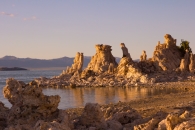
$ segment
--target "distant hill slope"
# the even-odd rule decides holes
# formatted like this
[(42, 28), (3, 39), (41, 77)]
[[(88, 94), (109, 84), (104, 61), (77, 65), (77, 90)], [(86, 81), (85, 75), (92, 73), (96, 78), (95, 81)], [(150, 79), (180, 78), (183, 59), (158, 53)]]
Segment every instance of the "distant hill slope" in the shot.
[[(62, 67), (71, 66), (73, 62), (74, 58), (66, 57), (65, 57), (54, 59), (47, 60), (43, 59), (39, 59), (25, 58), (18, 58), (14, 56), (6, 56), (2, 58), (0, 58), (0, 67), (16, 67), (33, 68), (45, 68), (58, 67)], [(85, 56), (84, 59), (84, 67), (86, 67), (90, 61), (91, 57), (89, 56)], [(119, 62), (120, 60), (121, 59), (116, 57), (116, 61)]]

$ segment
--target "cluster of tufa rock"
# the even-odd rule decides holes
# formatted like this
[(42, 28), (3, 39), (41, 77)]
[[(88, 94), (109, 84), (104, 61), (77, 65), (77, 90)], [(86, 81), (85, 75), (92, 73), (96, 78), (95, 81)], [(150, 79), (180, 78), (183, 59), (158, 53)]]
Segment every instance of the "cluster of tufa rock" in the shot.
[(186, 79), (188, 76), (192, 76), (195, 72), (195, 54), (191, 53), (187, 50), (184, 57), (181, 52), (176, 45), (176, 40), (169, 34), (164, 35), (164, 44), (159, 42), (155, 48), (152, 58), (148, 58), (145, 49), (140, 57), (140, 61), (138, 62), (133, 61), (127, 48), (124, 43), (120, 44), (122, 52), (122, 57), (119, 63), (116, 62), (115, 58), (112, 54), (111, 46), (101, 44), (95, 45), (96, 52), (94, 56), (91, 57), (91, 60), (86, 68), (83, 71), (83, 53), (77, 53), (75, 57), (74, 62), (71, 67), (67, 67), (67, 69), (63, 71), (60, 76), (56, 76), (50, 79), (43, 78), (35, 79), (38, 84), (44, 87), (50, 87), (50, 86), (58, 88), (62, 88), (66, 86), (71, 86), (75, 87), (80, 86), (132, 86), (136, 84), (144, 84), (160, 82), (170, 82), (182, 80)]
[(4, 95), (12, 105), (11, 109), (6, 108), (0, 101), (0, 129), (5, 130), (101, 130), (148, 130), (182, 130), (187, 129), (191, 130), (195, 129), (195, 122), (194, 117), (195, 103), (190, 101), (189, 106), (180, 106), (176, 112), (170, 114), (160, 111), (156, 113), (156, 114), (146, 118), (142, 117), (137, 111), (131, 108), (128, 104), (120, 102), (116, 104), (110, 104), (101, 106), (95, 103), (87, 103), (83, 109), (82, 109), (80, 114), (64, 110), (61, 110), (57, 108), (60, 101), (60, 96), (49, 96), (43, 95), (42, 90), (35, 82), (31, 82), (27, 84), (21, 82), (14, 79), (8, 79), (5, 86), (3, 90)]

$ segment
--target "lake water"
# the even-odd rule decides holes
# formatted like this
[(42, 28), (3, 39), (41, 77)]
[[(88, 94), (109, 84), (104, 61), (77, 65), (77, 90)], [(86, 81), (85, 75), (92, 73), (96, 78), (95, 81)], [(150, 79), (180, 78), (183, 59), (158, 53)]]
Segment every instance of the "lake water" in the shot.
[[(79, 107), (83, 107), (87, 102), (105, 104), (111, 103), (115, 103), (120, 101), (124, 102), (142, 98), (144, 98), (155, 95), (163, 94), (176, 93), (177, 91), (178, 90), (164, 88), (162, 89), (153, 88), (135, 87), (128, 88), (118, 87), (101, 87), (99, 88), (78, 88), (72, 89), (74, 88), (66, 89), (45, 89), (44, 88), (43, 93), (47, 95), (59, 95), (61, 98), (61, 100), (58, 108), (62, 109)], [(23, 81), (27, 83), (31, 81), (35, 78), (42, 76), (49, 78), (58, 75), (63, 71), (61, 70), (44, 70), (40, 71), (36, 70), (37, 71), (0, 71), (0, 88), (1, 90), (0, 99), (7, 107), (11, 107), (11, 105), (3, 96), (2, 90), (5, 85), (5, 83), (6, 79), (12, 77), (18, 80)]]

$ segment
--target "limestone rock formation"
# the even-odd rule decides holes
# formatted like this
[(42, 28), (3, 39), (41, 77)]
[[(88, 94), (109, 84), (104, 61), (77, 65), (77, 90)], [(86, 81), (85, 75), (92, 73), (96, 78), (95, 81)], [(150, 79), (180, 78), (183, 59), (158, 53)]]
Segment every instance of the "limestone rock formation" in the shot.
[(166, 48), (174, 48), (176, 45), (176, 39), (172, 39), (174, 38), (169, 34), (167, 34), (163, 37), (165, 38), (165, 42)]
[(65, 71), (63, 71), (63, 74), (74, 74), (77, 70), (80, 74), (82, 72), (83, 64), (84, 60), (83, 62), (84, 56), (83, 58), (83, 53), (77, 52), (77, 53), (74, 59), (73, 63), (71, 67), (67, 67)]
[(132, 59), (129, 52), (128, 51), (128, 50), (124, 43), (122, 43), (120, 44), (123, 54), (122, 58), (123, 57), (126, 57), (130, 59), (131, 61)]
[[(137, 83), (135, 82), (140, 82), (144, 83), (148, 82), (146, 77), (148, 77), (144, 74), (143, 74), (141, 70), (136, 63), (134, 63), (132, 59), (127, 56), (124, 56), (120, 61), (118, 66), (117, 69), (116, 75), (119, 76), (123, 76), (128, 78), (132, 80), (130, 81)], [(131, 55), (128, 52), (129, 56)], [(127, 48), (124, 46), (123, 46), (123, 47)], [(122, 45), (124, 45), (123, 43)]]
[(83, 72), (82, 74), (83, 76), (84, 77), (90, 73), (98, 73), (98, 74), (109, 71), (113, 71), (115, 67), (116, 68), (117, 67), (117, 63), (111, 52), (112, 51), (111, 46), (107, 45), (99, 44), (101, 45), (97, 44), (99, 45), (95, 45), (96, 50), (96, 54), (93, 56), (92, 57), (90, 62), (87, 67)]
[(188, 71), (189, 69), (190, 55), (188, 50), (186, 50), (184, 57), (181, 61), (180, 66), (180, 70), (183, 71)]
[(3, 89), (3, 91), (4, 97), (8, 99), (8, 100), (12, 105), (11, 109), (9, 111), (7, 119), (8, 125), (10, 128), (14, 128), (17, 126), (18, 128), (25, 129), (29, 129), (33, 127), (36, 123), (38, 120), (42, 120), (49, 121), (58, 115), (58, 103), (60, 102), (60, 98), (58, 95), (54, 96), (47, 96), (43, 95), (42, 90), (41, 88), (37, 86), (35, 82), (32, 82), (28, 84), (26, 84), (20, 81), (18, 81), (14, 79), (9, 79), (6, 81), (6, 85)]
[(171, 35), (167, 34), (164, 37), (164, 42), (162, 45), (159, 41), (153, 54), (153, 57), (147, 59), (146, 51), (143, 51), (140, 58), (140, 62), (135, 62), (133, 61), (127, 48), (124, 43), (120, 44), (123, 54), (123, 56), (118, 65), (111, 52), (112, 51), (111, 46), (101, 44), (95, 45), (96, 50), (96, 54), (92, 57), (90, 62), (87, 67), (82, 72), (83, 57), (83, 53), (78, 53), (75, 57), (73, 65), (69, 67), (59, 76), (54, 77), (50, 79), (41, 78), (39, 79), (35, 79), (39, 86), (46, 87), (60, 88), (64, 88), (69, 86), (73, 87), (84, 86), (132, 86), (138, 83), (145, 83), (143, 84), (149, 83), (166, 82), (173, 81), (184, 80), (183, 76), (179, 78), (180, 74), (187, 74), (180, 71), (186, 71), (187, 73), (190, 71), (192, 75), (195, 70), (195, 56), (186, 51), (184, 58), (183, 53), (176, 45), (176, 40)]
[(189, 70), (192, 74), (193, 73), (195, 72), (195, 54), (191, 53), (190, 55), (190, 59)]
[(147, 51), (143, 50), (142, 55), (140, 57), (140, 61), (144, 61), (148, 59), (147, 58), (146, 52)]
[(129, 65), (132, 65), (133, 63), (133, 61), (127, 57), (123, 57), (120, 61), (118, 66), (117, 69), (117, 75), (120, 75), (125, 76), (127, 74)]
[(160, 67), (160, 70), (167, 71), (171, 71), (175, 70), (180, 66), (181, 54), (179, 50), (176, 45), (176, 39), (173, 39), (171, 35), (167, 34), (163, 37), (165, 38), (165, 42), (166, 43), (162, 44), (159, 42), (158, 41), (158, 45), (157, 45), (153, 54), (152, 60), (155, 62), (156, 62), (156, 68)]

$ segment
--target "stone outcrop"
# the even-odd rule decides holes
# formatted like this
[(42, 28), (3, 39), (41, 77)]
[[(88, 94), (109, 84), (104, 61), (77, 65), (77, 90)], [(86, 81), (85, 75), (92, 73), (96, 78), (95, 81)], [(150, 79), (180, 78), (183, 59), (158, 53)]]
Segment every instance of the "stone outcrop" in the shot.
[(130, 59), (131, 61), (132, 59), (129, 52), (128, 51), (128, 50), (124, 43), (122, 43), (120, 44), (123, 54), (122, 58), (123, 57), (126, 57)]
[(96, 54), (95, 55), (91, 57), (91, 60), (86, 69), (83, 71), (82, 76), (83, 77), (88, 77), (88, 75), (96, 73), (98, 74), (106, 72), (113, 72), (115, 67), (117, 67), (117, 63), (111, 52), (112, 51), (111, 46), (107, 45), (100, 44), (96, 45), (95, 46), (96, 50)]
[(193, 73), (195, 72), (195, 54), (191, 53), (190, 55), (190, 59), (189, 70), (192, 74)]
[(83, 53), (77, 52), (77, 53), (74, 59), (73, 63), (71, 67), (67, 67), (65, 71), (64, 70), (62, 74), (73, 74), (78, 71), (80, 74), (82, 72), (83, 64), (84, 60), (83, 62), (84, 56), (83, 58)]
[(183, 59), (181, 59), (180, 68), (181, 71), (189, 71), (189, 65), (190, 59), (190, 55), (188, 50), (186, 50), (185, 54)]
[(118, 66), (117, 69), (117, 75), (120, 75), (125, 76), (127, 74), (129, 66), (130, 65), (134, 64), (132, 60), (127, 57), (123, 57), (120, 61)]
[(156, 68), (159, 68), (160, 66), (160, 68), (159, 72), (160, 70), (167, 71), (172, 71), (177, 69), (180, 65), (181, 58), (181, 54), (179, 50), (176, 45), (176, 39), (173, 39), (171, 35), (167, 34), (163, 37), (165, 38), (165, 42), (166, 43), (162, 44), (159, 42), (158, 41), (158, 45), (157, 45), (153, 54), (152, 60), (155, 62), (156, 62)]
[[(144, 83), (148, 82), (146, 77), (148, 76), (143, 73), (142, 72), (138, 65), (134, 62), (133, 61), (130, 56), (130, 55), (128, 56), (123, 56), (123, 58), (121, 59), (117, 68), (116, 75), (119, 76), (123, 76), (127, 78), (131, 79), (132, 83), (134, 83), (139, 82)], [(124, 50), (128, 50), (124, 45), (125, 44), (122, 44), (124, 48), (125, 48), (127, 49), (122, 49)]]
[(13, 128), (20, 129), (27, 129), (31, 130), (39, 120), (50, 122), (51, 120), (55, 118), (56, 119), (59, 113), (58, 106), (59, 101), (60, 103), (60, 98), (58, 95), (54, 96), (47, 96), (43, 95), (42, 90), (35, 82), (31, 82), (28, 84), (26, 84), (20, 81), (18, 81), (14, 79), (9, 79), (6, 81), (6, 85), (3, 89), (3, 91), (4, 97), (8, 99), (8, 100), (12, 105), (11, 109), (9, 111), (7, 118), (7, 124), (9, 129)]
[(147, 55), (145, 50), (143, 50), (142, 55), (140, 57), (140, 61), (146, 61), (147, 59)]
[(167, 34), (163, 37), (165, 38), (165, 42), (166, 48), (174, 48), (176, 45), (176, 39), (172, 39), (174, 38), (169, 34)]
[[(120, 44), (122, 51), (123, 56), (118, 65), (116, 62), (114, 57), (111, 52), (112, 51), (111, 46), (101, 44), (95, 45), (96, 50), (96, 54), (90, 58), (91, 60), (88, 65), (83, 71), (81, 70), (83, 62), (83, 53), (77, 53), (72, 66), (67, 68), (67, 70), (63, 72), (60, 76), (56, 76), (50, 79), (42, 79), (44, 78), (35, 79), (39, 86), (45, 87), (64, 88), (68, 86), (74, 87), (89, 86), (96, 86), (94, 87), (101, 86), (132, 86), (138, 83), (142, 84), (162, 82), (179, 81), (186, 80), (187, 76), (193, 74), (195, 70), (195, 61), (194, 54), (189, 54), (188, 50), (183, 57), (183, 53), (176, 44), (176, 40), (169, 34), (164, 35), (164, 42), (162, 45), (159, 41), (155, 49), (154, 53), (152, 58), (147, 58), (146, 51), (143, 51), (139, 62), (133, 61), (127, 48), (124, 43)], [(180, 74), (184, 76), (180, 77)]]

